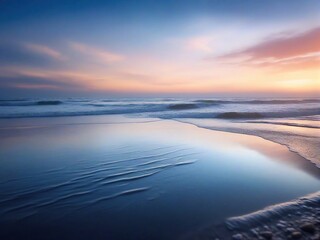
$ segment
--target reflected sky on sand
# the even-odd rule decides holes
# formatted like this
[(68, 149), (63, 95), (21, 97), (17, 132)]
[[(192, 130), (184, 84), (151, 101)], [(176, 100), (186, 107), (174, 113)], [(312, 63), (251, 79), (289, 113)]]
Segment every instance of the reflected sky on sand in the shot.
[(1, 191), (0, 210), (1, 238), (8, 239), (30, 238), (35, 239), (117, 239), (121, 240), (142, 239), (174, 239), (185, 236), (189, 232), (208, 224), (221, 222), (227, 217), (244, 214), (259, 209), (268, 205), (283, 202), (319, 190), (319, 170), (309, 162), (290, 152), (283, 146), (255, 137), (229, 133), (225, 133), (199, 128), (193, 125), (166, 120), (124, 118), (120, 116), (111, 117), (88, 117), (66, 118), (1, 120), (0, 139), (0, 185)]

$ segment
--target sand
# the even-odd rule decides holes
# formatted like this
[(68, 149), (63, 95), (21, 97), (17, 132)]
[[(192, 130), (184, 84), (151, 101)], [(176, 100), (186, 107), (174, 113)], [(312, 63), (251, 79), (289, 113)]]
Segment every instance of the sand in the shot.
[(288, 151), (286, 147), (257, 137), (231, 133), (218, 132), (170, 120), (135, 118), (128, 118), (123, 116), (103, 117), (71, 117), (20, 119), (1, 120), (0, 136), (1, 178), (1, 227), (0, 236), (5, 239), (18, 239), (22, 237), (42, 240), (46, 234), (54, 239), (70, 238), (85, 239), (91, 238), (124, 240), (139, 239), (178, 239), (197, 232), (210, 224), (215, 233), (223, 232), (224, 236), (249, 236), (246, 230), (233, 228), (228, 230), (225, 220), (258, 210), (272, 204), (277, 204), (316, 191), (319, 186), (319, 170), (296, 154)]

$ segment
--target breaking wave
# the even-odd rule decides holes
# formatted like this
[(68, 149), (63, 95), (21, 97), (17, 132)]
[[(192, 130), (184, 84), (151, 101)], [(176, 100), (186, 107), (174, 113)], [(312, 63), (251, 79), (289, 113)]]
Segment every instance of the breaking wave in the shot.
[(135, 114), (135, 116), (164, 118), (164, 119), (187, 118), (206, 118), (211, 119), (215, 118), (222, 119), (250, 119), (273, 118), (306, 117), (320, 114), (320, 106), (319, 108), (320, 99), (270, 100), (217, 100), (205, 99), (201, 100), (187, 99), (138, 99), (133, 100), (127, 99), (104, 99), (100, 100), (94, 99), (67, 99), (61, 100), (41, 99), (14, 99), (12, 100), (0, 100), (0, 118), (46, 117), (65, 116), (105, 115), (118, 114)]
[(258, 235), (258, 239), (312, 239), (309, 234), (313, 235), (316, 231), (320, 214), (320, 192), (318, 192), (292, 201), (271, 206), (270, 206), (262, 210), (242, 216), (234, 217), (227, 219), (226, 223), (227, 227), (232, 233), (234, 238), (239, 237), (236, 239), (255, 239)]
[(248, 229), (254, 227), (258, 225), (265, 224), (272, 222), (278, 218), (283, 218), (283, 216), (287, 216), (289, 214), (306, 212), (309, 209), (315, 206), (319, 206), (320, 202), (320, 192), (317, 192), (304, 197), (300, 198), (296, 200), (283, 203), (267, 207), (267, 208), (245, 215), (241, 216), (233, 217), (229, 218), (226, 223), (229, 229), (234, 230)]
[(320, 207), (320, 191), (292, 201), (291, 201), (270, 206), (258, 211), (244, 215), (229, 218), (223, 223), (206, 228), (195, 234), (195, 237), (189, 239), (240, 239), (246, 240), (255, 239), (318, 239), (316, 233), (319, 227)]

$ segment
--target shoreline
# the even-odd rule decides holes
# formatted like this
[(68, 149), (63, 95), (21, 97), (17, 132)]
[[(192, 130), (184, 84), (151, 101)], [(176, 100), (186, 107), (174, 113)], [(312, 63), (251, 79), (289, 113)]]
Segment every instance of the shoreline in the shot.
[[(216, 240), (223, 239), (244, 240), (257, 239), (275, 239), (279, 240), (284, 239), (303, 239), (320, 240), (320, 191), (318, 191), (287, 202), (271, 205), (256, 211), (246, 214), (228, 218), (222, 223), (209, 227), (205, 227), (197, 233), (187, 237), (186, 239), (193, 239), (206, 240), (212, 239)], [(264, 140), (286, 147), (288, 151), (299, 156), (299, 157), (312, 164), (316, 169), (320, 169), (320, 163), (318, 163), (301, 155), (298, 151), (293, 150), (289, 145), (265, 137), (257, 134), (235, 131), (224, 129), (206, 127), (195, 124), (191, 122), (185, 122), (180, 120), (174, 119), (176, 121), (193, 125), (194, 126), (214, 131), (225, 132), (235, 134), (245, 135), (258, 137)]]
[[(298, 199), (299, 200), (285, 202), (267, 207), (251, 213), (234, 217), (226, 218), (222, 223), (197, 231), (195, 235), (192, 234), (192, 239), (233, 239), (238, 240), (255, 239), (320, 239), (320, 222), (316, 220), (320, 218), (320, 192), (315, 193)], [(104, 117), (96, 116), (73, 117), (58, 118), (58, 123), (51, 117), (49, 117), (50, 121), (46, 122), (47, 118), (41, 118), (41, 121), (34, 123), (34, 117), (27, 120), (19, 119), (15, 122), (8, 120), (0, 120), (9, 123), (9, 128), (2, 128), (2, 130), (9, 130), (33, 127), (58, 127), (62, 125), (114, 124), (129, 123), (150, 123), (160, 121), (169, 121), (191, 125), (200, 129), (231, 134), (226, 137), (231, 140), (234, 134), (251, 136), (260, 138), (265, 141), (269, 142), (267, 146), (274, 144), (280, 145), (286, 149), (285, 157), (278, 159), (283, 160), (291, 156), (296, 155), (297, 159), (287, 162), (289, 165), (296, 161), (305, 166), (311, 165), (316, 169), (318, 169), (309, 161), (295, 152), (291, 151), (286, 145), (255, 135), (246, 133), (232, 132), (220, 129), (212, 129), (204, 127), (188, 122), (179, 121), (175, 119), (162, 119), (134, 118), (123, 115), (112, 115), (115, 117), (121, 117), (119, 122), (104, 122)], [(271, 151), (260, 149), (252, 143), (247, 143), (244, 137), (241, 145), (257, 150), (267, 155), (272, 157)], [(307, 231), (301, 230), (302, 226), (307, 224)], [(15, 126), (15, 123), (22, 124), (23, 122), (28, 124), (21, 126)], [(319, 178), (316, 170), (315, 170), (313, 175)], [(61, 119), (65, 124), (59, 123)], [(110, 116), (109, 120), (114, 118)], [(300, 160), (304, 159), (305, 163)], [(38, 123), (46, 123), (42, 125)], [(303, 170), (308, 172), (308, 169)]]
[(244, 240), (257, 239), (275, 239), (279, 240), (284, 239), (307, 239), (316, 240), (320, 239), (320, 190), (318, 192), (290, 201), (269, 206), (260, 210), (247, 214), (239, 216), (227, 218), (224, 223), (204, 228), (187, 239), (192, 239), (207, 240), (212, 239), (216, 240), (221, 239)]
[[(297, 150), (297, 146), (290, 144), (285, 141), (281, 141), (279, 140), (281, 136), (279, 135), (277, 140), (269, 135), (274, 132), (262, 131), (264, 130), (257, 131), (238, 127), (234, 127), (230, 125), (231, 127), (216, 126), (212, 126), (208, 125), (209, 126), (199, 124), (191, 121), (186, 121), (178, 119), (172, 119), (182, 123), (187, 123), (193, 125), (197, 127), (215, 131), (226, 132), (236, 134), (259, 137), (264, 140), (272, 142), (283, 146), (287, 148), (291, 152), (298, 155), (305, 160), (313, 164), (316, 168), (320, 169), (320, 158), (318, 160), (317, 157), (320, 157), (320, 153), (319, 148), (318, 151), (316, 145), (320, 142), (312, 143), (315, 147), (312, 150), (311, 156), (307, 156), (304, 152)], [(307, 136), (291, 134), (291, 137), (303, 137), (302, 141), (310, 138), (314, 139), (314, 136)], [(251, 122), (232, 122), (238, 124), (246, 124)], [(292, 127), (298, 128), (302, 126), (289, 126)], [(225, 122), (225, 124), (230, 124), (230, 122)], [(274, 133), (278, 133), (276, 130)], [(215, 119), (210, 119), (213, 120)]]

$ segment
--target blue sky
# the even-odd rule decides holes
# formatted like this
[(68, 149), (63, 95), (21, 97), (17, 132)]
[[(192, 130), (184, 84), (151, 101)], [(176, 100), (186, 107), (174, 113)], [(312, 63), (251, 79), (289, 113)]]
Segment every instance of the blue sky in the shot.
[[(273, 0), (267, 1), (206, 0), (194, 1), (187, 0), (169, 1), (82, 1), (0, 0), (0, 94), (6, 96), (74, 96), (117, 95), (121, 96), (134, 95), (160, 95), (192, 94), (235, 95), (318, 95), (319, 79), (318, 71), (315, 67), (319, 62), (319, 49), (313, 42), (318, 38), (320, 1), (313, 0), (277, 1)], [(299, 51), (283, 49), (290, 45), (295, 47), (297, 43)], [(273, 54), (278, 49), (275, 44), (280, 44), (283, 54)], [(300, 49), (300, 45), (308, 41), (311, 47)], [(270, 54), (260, 54), (263, 45)], [(297, 63), (298, 60), (300, 68), (287, 67)]]

